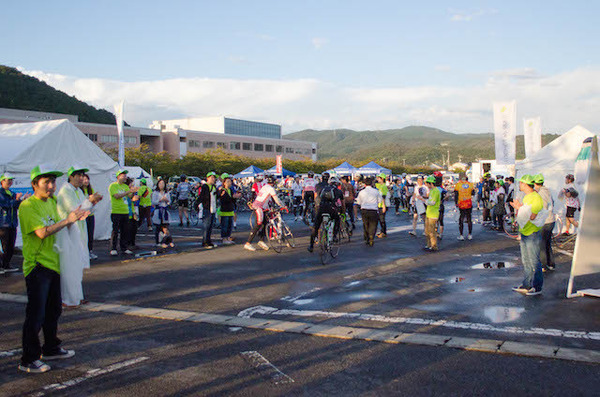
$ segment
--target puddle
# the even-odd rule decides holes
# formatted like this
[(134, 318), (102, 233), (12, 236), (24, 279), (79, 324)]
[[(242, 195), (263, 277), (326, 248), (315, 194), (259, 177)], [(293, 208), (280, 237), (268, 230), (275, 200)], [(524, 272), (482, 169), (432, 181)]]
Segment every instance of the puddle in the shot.
[(345, 285), (345, 287), (350, 287), (358, 285), (362, 282), (359, 281), (353, 281)]
[(364, 290), (362, 291), (346, 292), (323, 294), (313, 298), (305, 298), (297, 299), (291, 302), (295, 305), (305, 305), (313, 309), (324, 309), (337, 306), (344, 303), (368, 300), (376, 300), (396, 297), (397, 295), (391, 292), (382, 290)]
[(299, 305), (305, 305), (313, 302), (315, 300), (313, 299), (297, 299), (293, 301), (294, 304)]
[(484, 309), (484, 315), (490, 320), (494, 323), (503, 323), (515, 321), (521, 317), (525, 310), (525, 308), (496, 306), (492, 306)]
[(512, 268), (516, 266), (517, 265), (513, 262), (502, 261), (499, 261), (495, 262), (486, 262), (474, 265), (470, 268), (475, 269), (497, 269)]
[(148, 257), (155, 256), (157, 255), (157, 251), (144, 251), (136, 254), (135, 255), (136, 258)]

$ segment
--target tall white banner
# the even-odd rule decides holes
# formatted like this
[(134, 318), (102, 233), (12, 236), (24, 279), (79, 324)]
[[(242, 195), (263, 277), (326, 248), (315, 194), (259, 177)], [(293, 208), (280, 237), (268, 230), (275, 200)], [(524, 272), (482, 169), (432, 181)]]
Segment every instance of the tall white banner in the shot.
[(497, 165), (514, 165), (516, 158), (516, 125), (517, 121), (516, 112), (516, 101), (508, 102), (494, 102), (493, 105), (496, 161)]
[(118, 163), (120, 168), (124, 168), (124, 133), (123, 129), (124, 125), (123, 120), (124, 105), (124, 101), (121, 101), (120, 103), (114, 106), (118, 136)]
[(542, 144), (541, 137), (542, 133), (541, 124), (541, 118), (539, 117), (524, 119), (524, 134), (525, 154), (526, 158), (531, 156), (541, 149)]

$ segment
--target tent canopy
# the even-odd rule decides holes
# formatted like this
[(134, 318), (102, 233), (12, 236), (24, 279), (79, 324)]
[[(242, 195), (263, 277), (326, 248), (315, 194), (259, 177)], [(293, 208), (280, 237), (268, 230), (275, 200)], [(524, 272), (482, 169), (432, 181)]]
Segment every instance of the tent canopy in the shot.
[(280, 174), (277, 173), (276, 170), (276, 166), (274, 166), (264, 172), (267, 173), (274, 175), (282, 175), (284, 177), (290, 176), (294, 176), (297, 174), (293, 172), (286, 169), (282, 167), (282, 173)]
[(379, 165), (373, 161), (372, 161), (367, 164), (359, 168), (358, 168), (357, 172), (362, 174), (365, 175), (376, 175), (382, 173), (389, 175), (391, 175), (391, 170), (387, 168), (383, 167)]
[(147, 185), (151, 188), (153, 188), (153, 183), (152, 179), (151, 174), (146, 171), (140, 167), (138, 166), (124, 166), (126, 167), (122, 167), (128, 171), (128, 176), (133, 179), (138, 180), (145, 178), (147, 181)]
[(334, 173), (341, 176), (347, 176), (352, 175), (357, 172), (358, 169), (347, 162), (345, 161), (336, 167), (327, 171), (327, 172), (331, 173), (329, 174)]
[[(30, 188), (30, 171), (35, 165), (46, 164), (51, 164), (59, 170), (66, 172), (68, 168), (74, 165), (80, 165), (88, 168), (92, 187), (105, 197), (96, 207), (96, 222), (95, 237), (99, 239), (107, 239), (110, 235), (111, 228), (110, 221), (110, 200), (108, 196), (108, 187), (111, 182), (116, 180), (115, 173), (118, 168), (117, 163), (113, 160), (67, 119), (41, 122), (8, 124), (0, 124), (0, 172), (9, 172), (15, 175), (14, 190)], [(59, 178), (57, 182), (57, 192), (66, 181), (66, 175)]]
[(234, 178), (239, 178), (252, 177), (256, 176), (256, 175), (264, 172), (263, 170), (253, 165), (252, 165), (238, 173), (234, 175)]

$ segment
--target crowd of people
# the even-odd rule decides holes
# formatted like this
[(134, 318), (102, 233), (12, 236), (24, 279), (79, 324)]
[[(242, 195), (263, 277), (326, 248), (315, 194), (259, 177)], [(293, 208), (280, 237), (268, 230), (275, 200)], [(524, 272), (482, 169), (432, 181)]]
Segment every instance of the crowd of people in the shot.
[[(512, 289), (528, 296), (540, 295), (543, 284), (543, 272), (555, 268), (551, 242), (556, 216), (553, 194), (544, 184), (543, 174), (523, 175), (518, 181), (518, 190), (513, 178), (492, 177), (488, 172), (475, 186), (462, 172), (457, 181), (444, 180), (441, 174), (391, 177), (385, 174), (364, 177), (360, 175), (338, 177), (325, 172), (318, 177), (311, 171), (304, 177), (297, 176), (278, 179), (271, 175), (260, 175), (250, 180), (240, 181), (225, 173), (209, 172), (200, 185), (192, 186), (183, 175), (175, 188), (180, 226), (189, 225), (189, 206), (198, 207), (203, 224), (203, 247), (210, 249), (216, 247), (211, 238), (213, 228), (218, 219), (223, 245), (235, 244), (232, 235), (241, 196), (250, 191), (249, 206), (256, 216), (244, 248), (255, 252), (254, 241), (258, 236), (258, 247), (269, 250), (265, 240), (265, 218), (274, 206), (288, 211), (290, 205), (296, 221), (312, 219), (308, 251), (313, 252), (316, 237), (325, 213), (334, 221), (334, 237), (339, 233), (341, 219), (347, 219), (354, 230), (358, 220), (362, 220), (364, 244), (373, 246), (376, 238), (384, 239), (388, 236), (386, 217), (391, 207), (396, 214), (407, 213), (412, 223), (411, 236), (417, 237), (417, 224), (422, 221), (426, 238), (425, 251), (436, 252), (444, 233), (445, 201), (453, 200), (458, 212), (459, 240), (464, 241), (464, 223), (468, 224), (467, 240), (473, 240), (473, 210), (481, 208), (483, 222), (490, 222), (499, 231), (505, 226), (506, 213), (518, 225), (521, 255), (525, 275), (521, 285)], [(10, 264), (13, 255), (18, 225), (21, 229), (23, 244), (23, 266), (28, 298), (23, 334), (23, 353), (19, 369), (28, 372), (45, 372), (51, 368), (43, 361), (73, 357), (74, 351), (62, 349), (56, 331), (62, 308), (86, 303), (82, 288), (83, 270), (97, 257), (93, 251), (95, 221), (94, 212), (103, 195), (93, 189), (87, 168), (75, 164), (66, 172), (67, 180), (56, 195), (56, 181), (63, 173), (47, 166), (34, 166), (30, 175), (33, 194), (14, 193), (11, 188), (14, 177), (8, 173), (0, 175), (0, 218), (1, 264), (3, 273), (17, 271)], [(163, 248), (174, 247), (174, 241), (170, 232), (173, 191), (168, 191), (166, 180), (159, 178), (153, 190), (144, 178), (136, 185), (125, 170), (118, 170), (107, 192), (110, 200), (112, 228), (109, 255), (134, 254), (138, 227), (145, 226), (154, 233), (155, 244)], [(581, 207), (572, 175), (566, 175), (565, 186), (555, 197), (566, 202), (566, 234), (579, 225), (574, 216)], [(39, 333), (44, 330), (44, 345), (40, 346)]]

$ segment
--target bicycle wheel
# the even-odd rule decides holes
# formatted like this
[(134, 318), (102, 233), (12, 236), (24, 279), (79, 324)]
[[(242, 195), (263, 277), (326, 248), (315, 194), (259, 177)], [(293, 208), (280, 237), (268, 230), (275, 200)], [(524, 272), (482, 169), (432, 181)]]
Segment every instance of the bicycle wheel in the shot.
[(191, 223), (193, 226), (197, 226), (199, 222), (199, 215), (198, 211), (192, 208), (191, 210), (190, 208), (190, 215), (189, 213)]
[(290, 244), (288, 245), (292, 248), (296, 248), (295, 241), (295, 240), (291, 230), (288, 225), (283, 222), (282, 223), (282, 232), (285, 243)]
[[(340, 238), (338, 235), (338, 238), (332, 237), (330, 241), (329, 242), (329, 251), (330, 255), (332, 258), (336, 258), (339, 254), (340, 246)], [(332, 222), (331, 221), (329, 226), (330, 228), (334, 228), (334, 223)]]
[(508, 214), (503, 217), (504, 229), (505, 233), (510, 237), (516, 239), (519, 235), (519, 229), (517, 223), (515, 222), (510, 214)]
[(275, 252), (280, 253), (282, 252), (284, 246), (283, 237), (282, 233), (278, 232), (276, 225), (270, 222), (267, 226), (266, 232), (269, 245)]
[(331, 257), (329, 253), (329, 249), (330, 247), (328, 239), (328, 230), (327, 226), (323, 223), (319, 231), (319, 246), (320, 260), (323, 266), (331, 261)]

